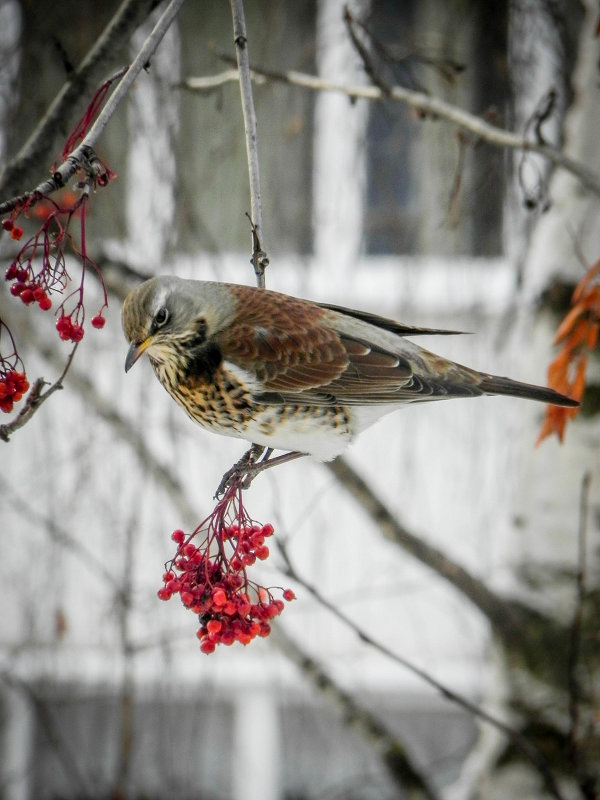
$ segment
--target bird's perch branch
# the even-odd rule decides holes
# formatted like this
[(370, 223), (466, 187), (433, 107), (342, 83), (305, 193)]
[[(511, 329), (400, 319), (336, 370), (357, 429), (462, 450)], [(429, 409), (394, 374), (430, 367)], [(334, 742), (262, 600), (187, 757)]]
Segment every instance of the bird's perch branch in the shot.
[(257, 137), (257, 121), (252, 88), (252, 80), (249, 63), (248, 42), (244, 11), (243, 0), (231, 0), (233, 23), (233, 32), (238, 66), (237, 77), (240, 86), (242, 110), (244, 122), (250, 189), (253, 264), (258, 287), (265, 288), (264, 270), (268, 264), (265, 242), (262, 212), (262, 204)]
[[(251, 72), (253, 79), (259, 82), (272, 81), (286, 83), (311, 90), (341, 93), (352, 99), (383, 100), (404, 103), (429, 118), (443, 119), (472, 134), (482, 141), (500, 148), (537, 153), (554, 165), (571, 173), (589, 190), (600, 197), (600, 176), (580, 162), (567, 156), (564, 152), (545, 143), (498, 127), (473, 114), (436, 97), (401, 86), (393, 86), (385, 91), (378, 86), (351, 86), (296, 71), (275, 72), (253, 66)], [(219, 75), (206, 78), (189, 77), (180, 85), (187, 90), (205, 92), (213, 90), (219, 85), (238, 79), (235, 70), (227, 70)]]

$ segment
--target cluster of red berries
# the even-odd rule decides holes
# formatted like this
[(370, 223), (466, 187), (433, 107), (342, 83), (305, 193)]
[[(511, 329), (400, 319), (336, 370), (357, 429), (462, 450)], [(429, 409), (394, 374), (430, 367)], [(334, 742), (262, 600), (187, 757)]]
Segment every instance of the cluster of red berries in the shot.
[[(213, 514), (209, 519), (207, 528), (202, 524), (187, 540), (183, 530), (173, 531), (172, 538), (178, 545), (177, 553), (163, 577), (164, 586), (158, 591), (158, 598), (168, 600), (174, 594), (179, 594), (182, 604), (199, 616), (201, 624), (197, 632), (202, 652), (207, 654), (213, 652), (218, 644), (230, 645), (237, 641), (245, 645), (257, 636), (267, 637), (271, 630), (269, 620), (280, 614), (284, 607), (284, 601), (274, 598), (270, 590), (256, 584), (248, 579), (245, 569), (258, 559), (263, 560), (270, 554), (264, 540), (273, 534), (273, 527), (269, 524), (263, 526), (244, 522), (225, 525), (221, 514)], [(202, 530), (208, 530), (201, 547), (197, 547), (190, 540)], [(283, 593), (284, 600), (291, 601), (296, 595), (287, 588)], [(233, 551), (230, 557), (226, 556), (225, 545), (228, 541)], [(210, 543), (216, 543), (216, 556), (210, 556)]]
[[(73, 321), (73, 315), (77, 312), (76, 308), (74, 313), (70, 315), (63, 314), (57, 319), (56, 326), (60, 338), (65, 341), (80, 342), (84, 335), (83, 326)], [(104, 327), (106, 321), (104, 316), (100, 313), (92, 318), (91, 322), (93, 327), (100, 329)]]
[(29, 383), (24, 372), (19, 372), (13, 369), (10, 369), (2, 374), (0, 371), (0, 410), (6, 413), (10, 413), (13, 408), (13, 404), (21, 399), (23, 395), (29, 388)]
[(30, 277), (30, 271), (26, 268), (19, 268), (14, 261), (6, 271), (5, 275), (6, 281), (13, 281), (10, 291), (13, 296), (18, 296), (26, 306), (37, 302), (40, 308), (45, 311), (52, 307), (52, 302), (45, 289), (40, 283)]
[(56, 326), (60, 338), (64, 341), (80, 342), (84, 335), (83, 326), (74, 322), (70, 315), (63, 314), (57, 319)]
[(20, 225), (15, 225), (13, 219), (9, 218), (2, 220), (2, 227), (5, 231), (10, 232), (12, 239), (17, 240), (21, 239), (23, 235), (23, 229)]

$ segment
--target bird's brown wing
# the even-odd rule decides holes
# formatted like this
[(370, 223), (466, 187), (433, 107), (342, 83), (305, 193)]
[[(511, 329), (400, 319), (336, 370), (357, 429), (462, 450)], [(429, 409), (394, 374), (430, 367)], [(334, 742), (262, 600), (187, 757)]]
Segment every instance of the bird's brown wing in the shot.
[(262, 402), (314, 405), (357, 405), (398, 403), (452, 396), (482, 394), (475, 386), (451, 387), (435, 380), (424, 370), (422, 375), (416, 375), (408, 358), (375, 345), (360, 337), (337, 331), (330, 313), (315, 304), (260, 289), (260, 303), (256, 302), (255, 290), (244, 287), (236, 287), (239, 303), (236, 322), (221, 333), (218, 342), (225, 358), (255, 378), (261, 387), (260, 396)]

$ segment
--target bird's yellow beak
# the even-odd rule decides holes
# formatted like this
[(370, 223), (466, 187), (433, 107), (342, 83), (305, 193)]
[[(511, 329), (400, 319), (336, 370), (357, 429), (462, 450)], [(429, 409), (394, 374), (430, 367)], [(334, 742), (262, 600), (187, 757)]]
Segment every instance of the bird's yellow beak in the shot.
[(132, 342), (128, 351), (125, 362), (125, 372), (128, 372), (135, 363), (145, 351), (151, 343), (153, 337), (148, 337), (140, 343)]

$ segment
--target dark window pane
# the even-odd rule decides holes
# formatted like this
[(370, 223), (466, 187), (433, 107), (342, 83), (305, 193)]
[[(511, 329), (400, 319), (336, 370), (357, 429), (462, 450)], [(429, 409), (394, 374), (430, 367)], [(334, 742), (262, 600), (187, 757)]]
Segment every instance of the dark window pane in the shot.
[[(367, 142), (367, 167), (368, 177), (365, 219), (366, 248), (369, 253), (433, 253), (441, 255), (499, 255), (502, 251), (502, 220), (505, 185), (505, 166), (502, 152), (458, 134), (454, 127), (440, 120), (419, 119), (413, 111), (397, 103), (382, 102), (371, 106)], [(399, 3), (388, 0), (375, 0), (366, 24), (373, 37), (372, 58), (377, 71), (388, 85), (399, 84), (440, 97), (463, 108), (502, 124), (510, 96), (506, 63), (507, 37), (507, 8), (504, 2), (489, 5), (465, 0), (409, 0)]]

